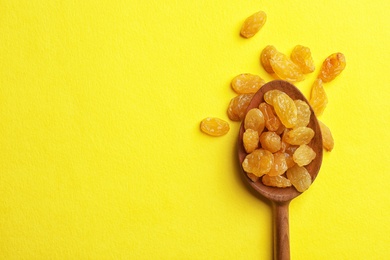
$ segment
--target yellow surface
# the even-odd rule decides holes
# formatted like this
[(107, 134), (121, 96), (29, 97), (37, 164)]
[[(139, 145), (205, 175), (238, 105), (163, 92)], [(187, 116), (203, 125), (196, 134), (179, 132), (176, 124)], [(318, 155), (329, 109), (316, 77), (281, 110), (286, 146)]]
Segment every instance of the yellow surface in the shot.
[[(320, 174), (310, 189), (290, 204), (291, 259), (385, 259), (390, 257), (390, 206), (389, 185), (390, 181), (388, 121), (390, 117), (388, 80), (390, 35), (389, 1), (315, 1), (311, 0), (297, 1), (120, 1), (33, 1), (1, 0), (0, 5), (0, 259), (272, 259), (271, 207), (248, 190), (239, 176), (235, 146), (239, 123), (230, 122), (231, 130), (226, 136), (218, 138), (209, 137), (199, 132), (199, 122), (206, 116), (216, 116), (227, 120), (226, 108), (234, 93), (229, 85), (231, 79), (239, 73), (248, 72), (258, 74), (267, 80), (272, 80), (259, 65), (258, 57), (264, 46), (271, 44), (288, 54), (297, 43), (310, 47), (318, 69), (297, 86), (307, 95), (322, 62), (329, 54), (340, 51), (346, 55), (347, 67), (337, 79), (325, 86), (330, 102), (321, 119), (332, 129), (335, 140), (334, 151), (325, 155)], [(239, 37), (238, 32), (244, 19), (259, 9), (268, 13), (268, 20), (260, 33), (248, 40)]]

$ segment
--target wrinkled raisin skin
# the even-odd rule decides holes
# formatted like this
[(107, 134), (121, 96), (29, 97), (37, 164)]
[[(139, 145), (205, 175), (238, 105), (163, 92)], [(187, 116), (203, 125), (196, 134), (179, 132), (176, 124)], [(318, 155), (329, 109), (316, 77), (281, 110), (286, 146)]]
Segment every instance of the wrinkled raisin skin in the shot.
[(260, 31), (260, 30), (264, 25), (267, 19), (267, 16), (265, 12), (261, 11), (260, 11), (253, 14), (247, 18), (246, 19), (243, 24), (240, 31), (241, 36), (245, 38), (250, 38)]

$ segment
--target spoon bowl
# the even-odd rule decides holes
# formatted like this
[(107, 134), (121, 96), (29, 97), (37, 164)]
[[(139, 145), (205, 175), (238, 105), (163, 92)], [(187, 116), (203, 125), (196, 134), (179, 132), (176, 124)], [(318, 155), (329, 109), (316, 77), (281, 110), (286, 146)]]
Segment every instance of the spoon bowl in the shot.
[[(286, 188), (281, 188), (266, 186), (262, 182), (260, 177), (258, 181), (254, 182), (249, 178), (243, 169), (242, 171), (245, 181), (257, 192), (272, 203), (274, 228), (274, 259), (290, 259), (289, 236), (289, 221), (288, 208), (290, 201), (301, 194), (293, 186)], [(246, 111), (258, 107), (260, 103), (264, 102), (264, 95), (267, 91), (275, 89), (285, 92), (288, 95), (294, 100), (299, 99), (305, 101), (308, 105), (309, 103), (304, 96), (295, 86), (288, 82), (281, 80), (274, 80), (263, 85), (254, 95)], [(315, 134), (308, 146), (312, 148), (316, 154), (315, 159), (305, 167), (311, 176), (312, 182), (316, 179), (321, 166), (323, 154), (322, 136), (318, 122), (313, 110), (309, 105), (311, 112), (310, 120), (308, 126), (314, 130)], [(247, 154), (244, 148), (243, 141), (243, 135), (245, 131), (243, 122), (239, 130), (238, 147), (238, 154), (240, 165), (243, 162)]]

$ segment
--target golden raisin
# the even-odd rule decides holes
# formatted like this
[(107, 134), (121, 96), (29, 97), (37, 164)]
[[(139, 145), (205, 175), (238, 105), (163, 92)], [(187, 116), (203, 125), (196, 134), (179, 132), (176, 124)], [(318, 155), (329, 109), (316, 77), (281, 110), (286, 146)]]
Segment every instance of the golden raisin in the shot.
[(237, 96), (231, 99), (231, 100), (228, 107), (227, 112), (229, 119), (233, 121), (240, 121), (244, 119), (247, 108), (254, 94), (241, 94)]
[(294, 127), (297, 121), (297, 108), (294, 102), (287, 94), (283, 92), (282, 94), (276, 95), (273, 99), (273, 106), (276, 114), (279, 118), (283, 125), (287, 127), (287, 128), (291, 128)]
[(246, 156), (242, 163), (242, 166), (245, 172), (254, 174), (255, 175), (259, 177), (260, 177), (270, 171), (274, 161), (274, 158), (272, 153), (266, 150), (259, 148), (261, 149), (257, 149), (251, 153)]
[(310, 100), (309, 102), (316, 116), (321, 116), (328, 102), (328, 99), (325, 91), (323, 87), (322, 80), (320, 79), (316, 79), (313, 84), (312, 86)]
[(270, 131), (275, 131), (279, 130), (282, 124), (281, 123), (278, 117), (274, 114), (273, 107), (270, 105), (264, 102), (262, 102), (259, 106), (259, 108), (262, 112), (264, 116), (265, 122), (265, 127)]
[(258, 132), (252, 129), (248, 129), (244, 132), (243, 137), (243, 141), (244, 147), (246, 152), (249, 153), (253, 152), (254, 150), (258, 148), (259, 142), (259, 136)]
[(221, 119), (213, 117), (208, 117), (204, 119), (203, 119), (200, 124), (201, 131), (209, 135), (214, 136), (220, 136), (224, 135), (228, 132), (230, 128), (228, 123), (225, 121)]
[(288, 131), (283, 139), (286, 142), (293, 145), (298, 145), (307, 144), (311, 141), (315, 134), (315, 133), (311, 128), (307, 127), (298, 127)]
[(268, 131), (269, 132), (264, 132), (260, 135), (260, 139), (261, 147), (271, 152), (272, 153), (274, 153), (280, 150), (281, 148), (281, 139), (279, 135), (274, 132)]
[(304, 144), (305, 145), (300, 145), (296, 150), (293, 155), (293, 159), (295, 163), (299, 166), (304, 166), (309, 164), (316, 156), (316, 154), (313, 149), (309, 146)]
[(262, 177), (262, 181), (264, 185), (269, 186), (277, 187), (281, 188), (290, 187), (291, 185), (291, 181), (283, 176), (278, 175), (276, 176), (271, 176), (267, 174)]
[(300, 67), (301, 71), (305, 74), (313, 72), (315, 69), (314, 61), (313, 60), (310, 49), (307, 47), (301, 45), (297, 45), (293, 50), (290, 56), (291, 60)]
[(263, 132), (264, 126), (265, 126), (264, 117), (263, 113), (257, 108), (251, 108), (247, 113), (244, 120), (244, 128), (247, 129), (252, 129), (258, 132), (259, 134)]
[(238, 75), (232, 79), (231, 85), (234, 91), (239, 94), (255, 93), (256, 92), (260, 89), (260, 87), (266, 83), (264, 79), (257, 75), (254, 75), (249, 73), (246, 73)]
[(300, 100), (294, 100), (294, 102), (297, 108), (297, 121), (295, 125), (295, 127), (306, 126), (308, 125), (310, 120), (311, 112), (309, 105), (304, 101)]
[(275, 90), (270, 90), (265, 93), (264, 96), (264, 101), (268, 104), (272, 106), (273, 106), (273, 101), (275, 97), (283, 93), (282, 91), (274, 89)]
[(293, 155), (295, 151), (298, 147), (299, 146), (294, 146), (290, 145), (288, 146), (287, 146), (284, 152), (286, 159), (286, 163), (288, 168), (290, 168), (297, 164), (295, 162), (293, 159)]
[(280, 79), (285, 80), (289, 82), (296, 82), (304, 80), (304, 75), (299, 67), (287, 57), (287, 56), (280, 52), (275, 52), (272, 56), (270, 60), (270, 64), (277, 77)]
[(271, 170), (266, 174), (272, 176), (281, 175), (285, 173), (288, 168), (285, 154), (282, 152), (276, 152), (278, 153), (274, 153), (274, 162), (271, 168)]
[(287, 170), (287, 178), (290, 180), (292, 184), (299, 192), (303, 192), (309, 188), (312, 182), (311, 176), (305, 167), (301, 167), (297, 165), (296, 165)]
[(247, 18), (246, 19), (243, 24), (241, 28), (240, 35), (246, 38), (250, 38), (254, 36), (264, 25), (267, 19), (267, 16), (265, 12), (261, 11), (260, 11), (253, 14)]
[(270, 45), (267, 45), (262, 51), (260, 57), (260, 62), (267, 73), (268, 72), (269, 74), (273, 74), (274, 72), (271, 66), (270, 61), (271, 57), (277, 52), (278, 52), (276, 48), (274, 46)]
[(323, 146), (325, 150), (330, 151), (333, 149), (334, 145), (334, 140), (332, 134), (330, 130), (323, 122), (319, 121), (318, 120), (321, 131), (323, 143)]
[(324, 61), (321, 67), (318, 77), (319, 78), (324, 82), (329, 82), (331, 81), (335, 78), (345, 69), (346, 65), (346, 61), (345, 56), (341, 53), (334, 53), (327, 57)]

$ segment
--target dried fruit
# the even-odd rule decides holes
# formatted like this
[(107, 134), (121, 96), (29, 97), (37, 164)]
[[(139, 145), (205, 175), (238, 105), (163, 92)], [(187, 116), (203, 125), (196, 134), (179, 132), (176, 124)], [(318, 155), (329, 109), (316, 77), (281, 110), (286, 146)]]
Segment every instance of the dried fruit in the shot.
[(243, 141), (244, 147), (246, 152), (249, 153), (253, 152), (254, 150), (258, 148), (259, 142), (259, 133), (256, 131), (252, 129), (248, 129), (244, 132), (243, 137)]
[(334, 148), (334, 140), (330, 130), (323, 122), (319, 121), (318, 120), (321, 131), (323, 143), (323, 146), (325, 150), (330, 151)]
[(246, 38), (250, 38), (254, 36), (264, 25), (267, 19), (267, 16), (265, 12), (261, 11), (260, 11), (253, 14), (247, 18), (246, 19), (243, 24), (241, 28), (240, 35)]
[(281, 139), (279, 135), (274, 132), (268, 131), (269, 132), (264, 132), (260, 135), (260, 139), (261, 147), (271, 152), (272, 153), (274, 153), (280, 150), (281, 148)]
[(232, 79), (231, 85), (234, 91), (239, 94), (255, 93), (256, 92), (266, 83), (264, 79), (257, 75), (254, 75), (249, 73), (246, 73), (238, 75)]
[(289, 131), (283, 139), (286, 142), (293, 145), (300, 145), (307, 144), (311, 141), (315, 134), (315, 133), (311, 128), (307, 127), (298, 127)]
[(278, 153), (274, 153), (274, 162), (272, 166), (270, 171), (267, 174), (267, 175), (272, 176), (281, 175), (285, 173), (288, 168), (285, 154), (282, 152), (276, 152)]
[(231, 99), (231, 100), (228, 107), (227, 112), (229, 119), (233, 121), (240, 121), (244, 119), (247, 108), (254, 94), (241, 94)]
[(259, 177), (251, 173), (247, 173), (247, 176), (254, 182), (258, 181)]
[(325, 91), (323, 87), (322, 80), (320, 79), (316, 79), (313, 84), (312, 86), (311, 93), (310, 101), (309, 102), (313, 109), (314, 113), (318, 116), (322, 115), (323, 112), (328, 102), (328, 99)]
[(251, 153), (246, 156), (242, 163), (242, 166), (245, 172), (254, 174), (255, 175), (259, 177), (260, 177), (270, 171), (274, 161), (274, 158), (272, 153), (266, 150), (259, 148), (261, 149), (257, 149)]
[(291, 168), (288, 169), (286, 174), (288, 179), (290, 180), (292, 184), (299, 192), (303, 192), (309, 188), (312, 182), (311, 176), (305, 167), (301, 167), (297, 165), (296, 165)]
[(309, 146), (304, 144), (305, 145), (300, 145), (295, 151), (293, 155), (293, 159), (295, 163), (299, 166), (304, 166), (309, 164), (316, 156), (316, 154), (313, 149)]
[(265, 125), (264, 118), (264, 116), (261, 111), (257, 108), (251, 108), (247, 113), (244, 120), (244, 128), (247, 129), (252, 129), (258, 132), (258, 133), (262, 133)]
[(279, 175), (275, 176), (270, 176), (267, 174), (262, 177), (262, 181), (264, 185), (269, 186), (277, 187), (281, 188), (290, 187), (291, 185), (291, 181), (288, 179), (284, 177)]
[(264, 102), (262, 102), (259, 106), (259, 108), (262, 112), (264, 116), (265, 123), (265, 127), (270, 131), (276, 131), (280, 130), (281, 125), (282, 125), (279, 119), (275, 114), (272, 106)]
[(297, 121), (295, 125), (295, 127), (307, 126), (308, 125), (310, 120), (311, 112), (309, 105), (304, 101), (300, 100), (294, 100), (294, 102), (297, 108)]
[(280, 52), (275, 52), (272, 56), (270, 60), (270, 64), (273, 70), (279, 79), (285, 80), (291, 82), (296, 82), (304, 80), (304, 75), (299, 67), (287, 57), (287, 56)]
[(204, 119), (203, 119), (200, 124), (201, 131), (209, 135), (214, 136), (220, 136), (224, 135), (228, 132), (230, 128), (228, 123), (225, 121), (221, 119), (214, 117), (208, 117)]
[(264, 101), (270, 105), (273, 106), (273, 101), (275, 97), (283, 93), (282, 91), (274, 89), (275, 90), (270, 90), (265, 93), (264, 96)]
[(270, 45), (269, 45), (265, 47), (261, 53), (260, 58), (260, 62), (267, 73), (268, 72), (269, 74), (273, 74), (274, 72), (271, 66), (270, 61), (271, 57), (277, 52), (278, 52), (276, 48), (274, 46)]
[(289, 145), (291, 146), (287, 146), (284, 152), (286, 159), (286, 163), (288, 168), (290, 168), (294, 166), (295, 165), (296, 165), (295, 161), (293, 159), (293, 155), (295, 151), (298, 147), (299, 146), (293, 146)]
[(346, 65), (346, 61), (345, 56), (341, 53), (334, 53), (327, 57), (324, 61), (321, 67), (318, 77), (319, 78), (324, 82), (329, 82), (331, 81), (335, 78), (345, 69)]
[(314, 61), (313, 60), (310, 49), (307, 47), (301, 45), (297, 45), (293, 50), (290, 56), (291, 60), (296, 64), (297, 64), (303, 73), (305, 74), (313, 72), (315, 69)]
[(297, 121), (297, 110), (296, 106), (294, 102), (288, 95), (283, 92), (282, 94), (276, 95), (273, 99), (273, 105), (275, 112), (284, 126), (288, 128), (290, 128), (294, 127)]

